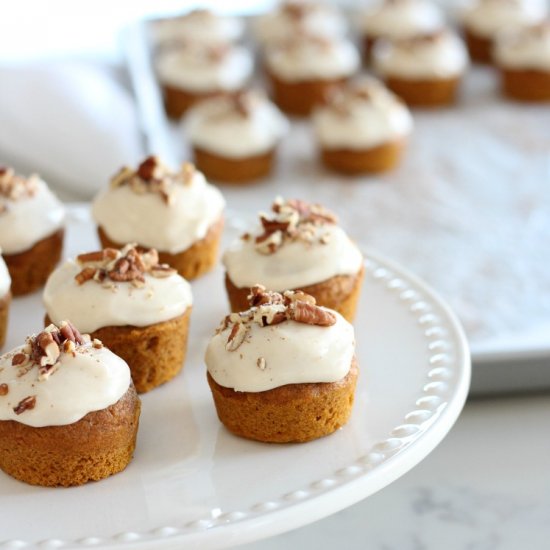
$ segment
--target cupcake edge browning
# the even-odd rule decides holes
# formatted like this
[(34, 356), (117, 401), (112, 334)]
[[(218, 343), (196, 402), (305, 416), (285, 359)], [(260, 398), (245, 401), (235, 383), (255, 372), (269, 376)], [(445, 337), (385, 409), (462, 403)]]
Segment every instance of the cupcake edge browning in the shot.
[(8, 324), (9, 312), (11, 300), (11, 294), (9, 291), (6, 295), (0, 298), (0, 349), (4, 346), (7, 332)]

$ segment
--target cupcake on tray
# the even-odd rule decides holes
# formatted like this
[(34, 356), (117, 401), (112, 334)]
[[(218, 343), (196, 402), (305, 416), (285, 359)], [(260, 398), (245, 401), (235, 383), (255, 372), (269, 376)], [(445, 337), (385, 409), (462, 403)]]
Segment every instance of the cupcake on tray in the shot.
[(0, 248), (11, 277), (11, 291), (14, 297), (30, 293), (41, 287), (61, 257), (64, 233), (64, 207), (49, 189), (46, 183), (35, 174), (27, 178), (15, 174), (13, 169), (6, 167), (0, 167)]
[(503, 93), (512, 99), (529, 102), (550, 101), (550, 19), (545, 22), (501, 34), (497, 39), (495, 53), (495, 62), (501, 73), (501, 84)]
[(345, 36), (347, 30), (347, 26), (344, 16), (333, 6), (325, 3), (302, 0), (291, 0), (280, 3), (277, 8), (258, 18), (253, 28), (255, 37), (262, 47), (268, 47), (284, 42), (300, 33), (306, 33), (331, 39), (339, 39)]
[(273, 204), (270, 213), (260, 213), (258, 226), (235, 241), (224, 254), (223, 261), (226, 270), (225, 283), (232, 312), (239, 312), (248, 308), (249, 289), (257, 283), (279, 292), (287, 290), (300, 290), (314, 297), (318, 304), (338, 311), (349, 321), (353, 320), (364, 274), (362, 254), (338, 224), (335, 215), (322, 206), (299, 200), (285, 200), (278, 198)]
[(275, 105), (260, 91), (246, 91), (227, 96), (215, 98), (201, 102), (191, 109), (186, 120), (186, 132), (193, 148), (195, 164), (208, 178), (219, 181), (238, 183), (250, 182), (269, 175), (274, 164), (277, 146), (288, 130), (288, 122)]
[(369, 59), (374, 42), (381, 38), (395, 40), (411, 38), (419, 34), (431, 33), (441, 28), (446, 23), (441, 8), (430, 0), (384, 0), (376, 5), (366, 10), (360, 15), (358, 25), (363, 44), (365, 59)]
[(11, 298), (11, 294), (10, 290), (11, 286), (11, 279), (5, 263), (1, 255), (0, 256), (0, 348), (2, 348), (4, 344), (8, 326), (8, 321)]
[(379, 82), (373, 79), (363, 79), (335, 89), (328, 97), (324, 105), (316, 109), (313, 116), (314, 130), (323, 164), (334, 171), (350, 174), (381, 172), (391, 169), (399, 162), (407, 140), (412, 131), (413, 125), (412, 117), (406, 105)]
[(413, 38), (395, 41), (381, 40), (374, 46), (373, 59), (376, 70), (391, 90), (411, 106), (437, 107), (450, 105), (455, 102), (462, 78), (468, 66), (468, 54), (462, 41), (455, 33), (448, 29), (442, 29), (436, 32), (417, 36)]
[(166, 167), (157, 157), (152, 156), (145, 159), (136, 170), (125, 166), (112, 178), (110, 186), (99, 193), (93, 204), (92, 213), (97, 224), (101, 243), (104, 248), (122, 248), (126, 243), (135, 242), (144, 248), (154, 248), (159, 252), (160, 263), (166, 263), (173, 267), (187, 280), (194, 279), (212, 269), (216, 262), (223, 225), (223, 213), (225, 202), (219, 190), (207, 183), (202, 173), (189, 163), (184, 163), (179, 171), (175, 172)]
[(252, 74), (253, 68), (253, 59), (251, 53), (243, 47), (226, 42), (211, 44), (206, 44), (194, 41), (188, 41), (177, 46), (159, 51), (155, 59), (156, 72), (163, 92), (166, 111), (169, 116), (176, 119), (180, 118), (190, 106), (202, 99), (217, 95), (221, 95), (237, 91), (245, 88)]
[(266, 53), (266, 70), (275, 103), (284, 111), (293, 115), (308, 115), (317, 104), (322, 102), (325, 95), (333, 86), (343, 83), (356, 73), (360, 65), (359, 55), (354, 45), (346, 39), (330, 39), (313, 35), (299, 34), (284, 43), (269, 48)]
[(312, 297), (301, 292), (272, 293), (261, 286), (251, 288), (248, 308), (244, 311), (227, 316), (208, 345), (206, 353), (207, 377), (219, 419), (229, 431), (241, 437), (271, 443), (304, 442), (331, 434), (347, 422), (351, 413), (358, 374), (353, 327), (337, 312), (316, 305)]
[(470, 55), (474, 61), (485, 63), (492, 63), (492, 55), (497, 35), (504, 30), (512, 30), (521, 26), (535, 24), (543, 21), (548, 11), (545, 0), (472, 0), (470, 4), (464, 9), (461, 15), (461, 23)]
[(191, 285), (167, 265), (159, 263), (157, 253), (154, 249), (139, 251), (131, 244), (120, 250), (108, 248), (100, 251), (82, 254), (66, 262), (52, 273), (46, 285), (43, 298), (46, 311), (46, 325), (70, 317), (78, 329), (90, 334), (93, 339), (99, 339), (112, 351), (124, 359), (129, 365), (137, 391), (141, 393), (148, 391), (172, 379), (182, 370), (186, 353), (189, 322), (192, 305)]
[(50, 325), (42, 332), (28, 338), (25, 344), (0, 357), (0, 469), (17, 479), (33, 485), (50, 486), (73, 486), (105, 478), (123, 470), (131, 461), (135, 447), (140, 411), (140, 402), (131, 381), (130, 372), (126, 363), (96, 340), (92, 342), (87, 335), (82, 335), (70, 322), (62, 322), (58, 326)]

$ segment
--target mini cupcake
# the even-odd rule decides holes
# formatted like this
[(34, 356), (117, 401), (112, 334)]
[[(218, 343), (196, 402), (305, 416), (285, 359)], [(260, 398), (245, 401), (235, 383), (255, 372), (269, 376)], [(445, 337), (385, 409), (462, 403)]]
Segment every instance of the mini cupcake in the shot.
[(64, 232), (64, 210), (62, 205), (49, 189), (45, 182), (35, 175), (25, 178), (15, 174), (11, 168), (0, 167), (0, 248), (12, 280), (11, 291), (14, 297), (30, 293), (41, 287), (61, 257)]
[(220, 181), (239, 183), (252, 181), (267, 176), (271, 171), (274, 163), (277, 144), (288, 130), (288, 122), (275, 105), (268, 100), (263, 93), (256, 91), (247, 91), (224, 97), (215, 98), (201, 102), (190, 111), (186, 126), (187, 134), (193, 147), (196, 166), (209, 178)]
[(534, 102), (541, 101), (550, 101), (550, 19), (542, 23), (500, 35), (497, 39), (495, 54), (495, 61), (501, 73), (501, 80), (503, 93), (510, 98), (522, 101)]
[(374, 42), (382, 37), (391, 40), (409, 39), (420, 34), (431, 33), (441, 28), (445, 23), (443, 14), (439, 6), (429, 0), (386, 0), (362, 13), (359, 20), (359, 31), (362, 37), (363, 47), (365, 58), (369, 59)]
[(235, 241), (224, 254), (223, 260), (226, 270), (225, 284), (232, 312), (247, 310), (249, 289), (257, 283), (279, 292), (287, 290), (300, 290), (314, 297), (320, 305), (336, 310), (349, 321), (353, 320), (364, 273), (362, 253), (337, 224), (337, 218), (328, 210), (317, 204), (310, 204), (300, 200), (286, 200), (278, 199), (272, 204), (272, 213), (261, 213), (259, 226)]
[(266, 291), (264, 287), (254, 286), (249, 297), (251, 307), (245, 311), (227, 316), (208, 345), (205, 359), (208, 371), (207, 377), (219, 419), (229, 431), (241, 437), (271, 443), (305, 442), (331, 434), (347, 422), (351, 414), (358, 371), (354, 350), (355, 346), (353, 327), (337, 312), (317, 306), (313, 298), (303, 293), (287, 291), (283, 294)]
[(468, 57), (466, 49), (459, 37), (449, 30), (441, 30), (435, 33), (417, 36), (411, 39), (392, 41), (380, 40), (375, 46), (373, 52), (373, 60), (376, 68), (388, 87), (408, 104), (412, 106), (436, 107), (449, 105), (455, 102), (461, 80), (468, 66)]
[(284, 43), (270, 48), (266, 51), (266, 70), (275, 102), (285, 112), (295, 115), (308, 115), (317, 104), (322, 102), (324, 95), (334, 86), (344, 82), (356, 73), (360, 64), (359, 55), (355, 47), (350, 41), (343, 39), (333, 40), (311, 35), (302, 34), (295, 36)]
[(157, 249), (161, 263), (166, 263), (173, 267), (187, 280), (194, 279), (212, 269), (216, 262), (223, 225), (223, 211), (225, 202), (219, 190), (207, 183), (203, 175), (189, 163), (184, 163), (179, 172), (172, 172), (156, 157), (149, 157), (141, 163), (136, 171), (124, 166), (113, 178), (109, 187), (100, 192), (93, 204), (92, 213), (97, 224), (100, 240), (104, 248), (121, 248), (129, 242), (137, 242), (141, 247)]
[(313, 117), (314, 129), (323, 164), (329, 168), (342, 173), (353, 174), (385, 171), (394, 167), (399, 161), (406, 142), (413, 128), (412, 117), (407, 107), (380, 83), (373, 79), (365, 79), (337, 89), (327, 98), (326, 104), (315, 111)]
[(208, 44), (216, 44), (222, 42), (236, 42), (242, 37), (244, 30), (243, 21), (235, 17), (219, 15), (207, 9), (196, 9), (184, 14), (157, 20), (152, 22), (152, 33), (154, 42), (160, 47), (177, 45), (182, 42), (189, 41)]
[(471, 58), (476, 62), (488, 63), (492, 62), (492, 54), (496, 37), (502, 30), (512, 30), (521, 26), (539, 23), (544, 19), (547, 13), (547, 6), (545, 0), (472, 0), (470, 4), (461, 14), (462, 25), (466, 41)]
[(332, 39), (339, 39), (345, 36), (347, 29), (347, 25), (344, 17), (334, 6), (317, 2), (291, 0), (280, 3), (276, 10), (271, 11), (257, 19), (254, 26), (254, 34), (261, 46), (268, 47), (283, 43), (301, 33)]
[(153, 249), (140, 252), (130, 244), (120, 250), (108, 249), (79, 255), (75, 260), (69, 260), (53, 272), (46, 285), (43, 298), (46, 310), (46, 324), (59, 322), (70, 315), (76, 327), (99, 340), (128, 363), (136, 389), (140, 393), (146, 392), (174, 378), (182, 369), (186, 353), (189, 322), (192, 305), (191, 285), (166, 264), (159, 264), (157, 252)]
[(241, 46), (228, 43), (206, 44), (198, 42), (187, 42), (175, 47), (159, 51), (155, 61), (156, 70), (163, 92), (166, 111), (169, 116), (176, 119), (181, 117), (191, 105), (202, 99), (217, 95), (222, 95), (243, 89), (252, 75), (253, 67), (253, 59), (251, 53)]
[(8, 320), (11, 297), (10, 286), (11, 288), (11, 279), (5, 263), (0, 254), (0, 348), (2, 348), (4, 344), (8, 326)]
[(97, 341), (91, 342), (87, 335), (82, 336), (72, 324), (64, 322), (57, 326), (51, 325), (38, 335), (29, 337), (25, 344), (0, 357), (0, 469), (17, 479), (33, 485), (48, 486), (73, 486), (108, 477), (125, 469), (131, 460), (135, 448), (140, 410), (140, 402), (131, 381), (127, 364)]

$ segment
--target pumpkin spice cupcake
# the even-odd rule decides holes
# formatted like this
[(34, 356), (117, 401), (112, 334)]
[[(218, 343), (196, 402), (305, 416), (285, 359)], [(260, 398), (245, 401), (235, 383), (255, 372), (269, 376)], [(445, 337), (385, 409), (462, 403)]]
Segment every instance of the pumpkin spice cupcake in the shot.
[(331, 434), (347, 422), (351, 413), (358, 374), (353, 327), (337, 312), (317, 306), (313, 298), (300, 292), (287, 291), (283, 294), (267, 291), (264, 287), (254, 286), (249, 297), (249, 309), (226, 317), (207, 347), (205, 359), (208, 371), (207, 377), (219, 419), (229, 431), (241, 437), (271, 443), (304, 442)]
[(62, 322), (59, 326), (51, 325), (37, 335), (29, 337), (25, 344), (0, 357), (0, 469), (17, 479), (33, 485), (48, 486), (74, 486), (105, 478), (124, 470), (131, 460), (135, 447), (140, 411), (140, 401), (131, 382), (130, 372), (126, 363), (96, 340), (92, 342), (87, 335), (82, 336), (70, 322)]
[(546, 22), (501, 34), (497, 39), (495, 53), (495, 63), (501, 74), (501, 84), (504, 95), (516, 100), (529, 102), (550, 101), (550, 20), (546, 20)]
[(270, 213), (261, 213), (259, 226), (235, 241), (223, 255), (223, 262), (226, 269), (225, 284), (232, 312), (247, 310), (249, 289), (257, 283), (275, 291), (300, 290), (314, 297), (319, 305), (336, 310), (349, 321), (353, 320), (364, 274), (362, 254), (338, 224), (335, 215), (321, 206), (303, 201), (276, 199)]
[(173, 267), (187, 280), (191, 280), (211, 270), (216, 263), (223, 224), (223, 213), (225, 202), (219, 190), (207, 183), (202, 173), (189, 163), (184, 163), (178, 172), (171, 171), (156, 157), (148, 157), (134, 170), (125, 166), (112, 178), (110, 186), (99, 193), (93, 204), (92, 211), (94, 219), (98, 225), (98, 233), (103, 248), (121, 248), (129, 242), (135, 242), (145, 248), (154, 248), (159, 252), (160, 263), (166, 263)]
[(64, 208), (48, 187), (45, 182), (34, 174), (27, 178), (15, 174), (13, 169), (0, 166), (0, 248), (12, 280), (11, 291), (14, 296), (29, 294), (42, 286), (61, 257), (64, 232)]
[(0, 348), (2, 348), (4, 344), (8, 326), (8, 319), (11, 300), (11, 294), (10, 290), (11, 284), (11, 279), (5, 263), (1, 255), (1, 249), (0, 251)]
[(304, 34), (298, 34), (285, 42), (269, 48), (266, 52), (265, 67), (275, 103), (286, 113), (302, 116), (310, 114), (315, 105), (321, 103), (326, 93), (335, 85), (343, 83), (356, 73), (360, 64), (359, 55), (354, 45), (346, 39), (334, 39)]
[(548, 12), (545, 0), (472, 0), (468, 6), (463, 10), (460, 16), (463, 31), (470, 56), (474, 61), (482, 63), (491, 63), (493, 59), (493, 51), (497, 35), (502, 31), (513, 30), (522, 26), (542, 22)]
[(316, 109), (313, 116), (314, 130), (323, 164), (333, 170), (347, 174), (374, 173), (389, 170), (398, 163), (413, 127), (412, 117), (406, 105), (379, 82), (373, 79), (363, 79), (335, 89), (328, 97), (324, 105)]
[(182, 369), (186, 353), (190, 314), (192, 307), (192, 295), (190, 285), (170, 267), (165, 264), (159, 264), (157, 252), (153, 249), (140, 252), (130, 244), (121, 250), (109, 249), (79, 255), (75, 260), (69, 260), (52, 273), (46, 285), (43, 298), (46, 310), (46, 324), (70, 317), (79, 329), (102, 341), (109, 349), (124, 359), (129, 365), (134, 383), (139, 393), (146, 392), (174, 378)]
[(217, 95), (222, 95), (244, 89), (252, 75), (253, 67), (253, 59), (251, 53), (243, 47), (229, 43), (206, 44), (198, 42), (186, 42), (175, 47), (164, 49), (158, 52), (155, 59), (156, 72), (162, 88), (166, 112), (172, 118), (178, 119), (194, 104), (203, 99)]
[(466, 49), (460, 38), (447, 28), (431, 34), (419, 35), (411, 39), (393, 41), (381, 40), (376, 43), (373, 52), (374, 66), (389, 88), (411, 106), (436, 107), (447, 106), (455, 102), (462, 78), (468, 66), (468, 57)]
[(219, 181), (237, 183), (250, 182), (269, 175), (274, 164), (277, 145), (289, 129), (288, 121), (270, 100), (259, 90), (250, 91), (203, 101), (191, 109), (186, 120), (186, 133), (193, 147), (195, 164), (208, 178)]

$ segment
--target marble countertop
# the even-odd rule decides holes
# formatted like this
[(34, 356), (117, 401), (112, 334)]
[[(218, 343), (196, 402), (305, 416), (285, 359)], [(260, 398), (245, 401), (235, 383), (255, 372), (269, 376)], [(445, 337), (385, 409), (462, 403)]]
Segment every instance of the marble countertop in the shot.
[(239, 550), (312, 549), (321, 550), (342, 547), (348, 550), (483, 550), (547, 550), (550, 546), (550, 439), (549, 435), (550, 395), (533, 395), (469, 401), (457, 423), (445, 440), (417, 467), (384, 490), (341, 512), (316, 523), (270, 539), (242, 546)]

